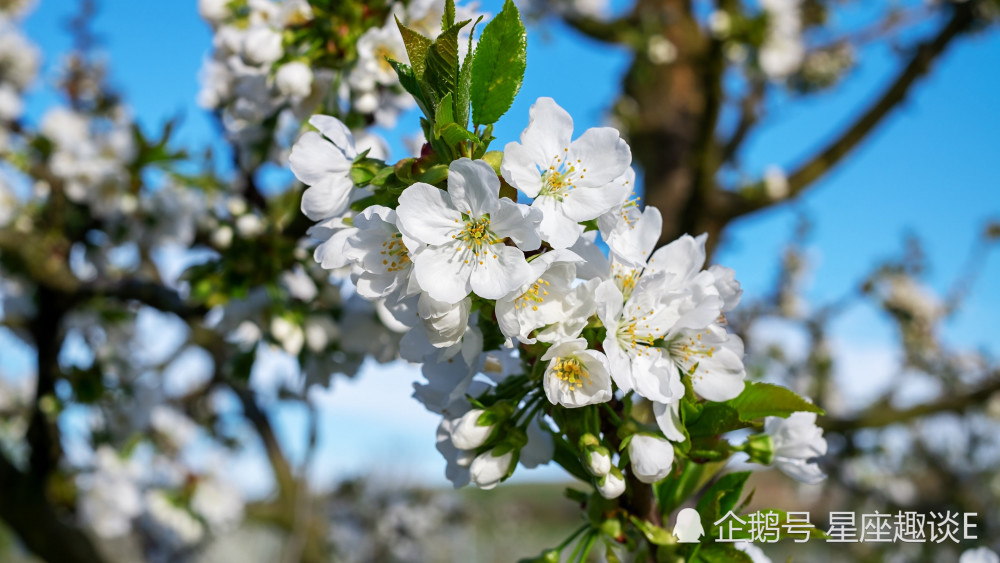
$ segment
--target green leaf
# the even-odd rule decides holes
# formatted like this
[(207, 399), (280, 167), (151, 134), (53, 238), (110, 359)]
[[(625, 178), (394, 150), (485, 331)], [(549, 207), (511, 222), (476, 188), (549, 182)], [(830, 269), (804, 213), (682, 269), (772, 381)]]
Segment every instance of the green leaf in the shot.
[(658, 545), (666, 545), (675, 544), (676, 540), (673, 535), (663, 528), (652, 523), (640, 519), (634, 516), (629, 516), (631, 521), (646, 537), (652, 543)]
[(458, 35), (462, 27), (469, 23), (469, 19), (451, 27), (442, 33), (429, 48), (426, 60), (426, 66), (421, 81), (425, 88), (435, 92), (439, 100), (455, 90), (458, 80), (459, 65), (458, 44)]
[(741, 495), (744, 486), (751, 473), (749, 471), (725, 474), (721, 477), (702, 495), (697, 505), (697, 509), (702, 518), (702, 523), (706, 530), (711, 530), (714, 523), (723, 515), (733, 510)]
[(590, 475), (583, 466), (577, 454), (567, 441), (559, 436), (554, 436), (554, 449), (553, 460), (570, 474), (585, 482), (590, 483), (592, 479)]
[(419, 181), (428, 184), (435, 185), (445, 180), (448, 175), (448, 165), (440, 164), (431, 167), (419, 177)]
[(453, 111), (452, 94), (448, 92), (441, 100), (437, 111), (435, 115), (435, 134), (440, 136), (440, 132), (447, 126), (455, 123)]
[(431, 39), (424, 36), (418, 32), (409, 28), (403, 24), (396, 17), (396, 22), (402, 36), (405, 47), (412, 67), (417, 78), (419, 78), (423, 75), (428, 52), (433, 43)]
[(469, 141), (478, 142), (478, 138), (464, 128), (454, 123), (451, 123), (443, 127), (440, 132), (440, 136), (448, 145), (453, 147), (465, 141)]
[(455, 24), (456, 10), (454, 0), (446, 0), (444, 12), (442, 16), (442, 29), (447, 29), (451, 27)]
[(512, 0), (506, 0), (503, 9), (485, 28), (477, 46), (472, 62), (471, 77), (471, 101), (473, 122), (476, 126), (494, 123), (510, 108), (523, 80), (526, 64), (527, 39), (525, 29), (517, 9)]
[(687, 501), (695, 491), (699, 489), (717, 473), (724, 466), (726, 462), (714, 462), (702, 464), (691, 462), (685, 462), (680, 473), (672, 473), (663, 480), (652, 486), (662, 513), (665, 517), (672, 513)]
[(826, 413), (822, 409), (806, 400), (787, 388), (767, 383), (749, 382), (738, 397), (725, 403), (736, 410), (741, 421), (747, 422), (769, 416), (776, 416), (786, 418), (795, 412), (803, 411), (816, 413), (822, 415)]
[(463, 127), (467, 127), (469, 118), (471, 99), (472, 63), (474, 50), (472, 41), (475, 29), (482, 20), (481, 15), (474, 24), (470, 33), (468, 47), (466, 56), (460, 68), (458, 80), (454, 94), (454, 108), (455, 122)]
[(396, 61), (390, 59), (389, 62), (396, 72), (400, 80), (400, 84), (406, 91), (412, 95), (423, 113), (429, 118), (433, 116), (433, 105), (428, 103), (428, 101), (413, 68), (407, 64)]
[(740, 420), (739, 412), (731, 406), (725, 403), (718, 403), (708, 402), (691, 422), (686, 421), (686, 427), (690, 437), (704, 437), (716, 435), (746, 427), (746, 423)]

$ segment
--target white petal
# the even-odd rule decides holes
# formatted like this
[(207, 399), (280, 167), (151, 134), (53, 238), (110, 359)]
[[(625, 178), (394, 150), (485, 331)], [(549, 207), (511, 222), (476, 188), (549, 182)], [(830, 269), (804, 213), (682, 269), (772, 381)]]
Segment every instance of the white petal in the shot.
[(531, 165), (538, 165), (545, 169), (556, 157), (565, 158), (566, 151), (570, 146), (573, 129), (573, 120), (569, 113), (558, 105), (552, 98), (542, 97), (533, 104), (529, 111), (529, 123), (520, 136), (520, 142), (527, 152), (520, 157), (525, 158), (530, 157)]
[(313, 115), (309, 120), (310, 124), (317, 129), (337, 147), (343, 152), (346, 157), (353, 160), (357, 155), (355, 148), (354, 138), (350, 130), (345, 124), (335, 117), (324, 115)]
[(470, 212), (473, 217), (478, 217), (495, 212), (499, 205), (499, 197), (500, 183), (492, 167), (484, 161), (461, 158), (452, 163), (449, 167), (448, 183), (448, 192), (451, 196), (454, 205), (463, 213)]
[(342, 214), (348, 209), (350, 202), (350, 197), (353, 184), (348, 178), (328, 175), (324, 179), (305, 190), (302, 197), (301, 210), (307, 217), (315, 221), (319, 221)]
[(417, 183), (405, 189), (399, 197), (399, 205), (396, 210), (398, 228), (404, 235), (423, 244), (438, 245), (454, 242), (454, 235), (462, 229), (461, 215), (451, 204), (447, 193), (426, 183)]
[(650, 257), (646, 271), (648, 273), (666, 272), (672, 275), (675, 283), (679, 280), (688, 280), (694, 277), (702, 268), (706, 259), (705, 248), (706, 235), (702, 235), (696, 238), (686, 234), (678, 239), (660, 248)]
[(533, 278), (533, 271), (526, 261), (522, 252), (515, 248), (498, 244), (491, 247), (492, 251), (480, 255), (479, 260), (472, 258), (471, 288), (478, 295), (487, 299), (499, 299), (507, 295), (529, 281)]
[(472, 256), (472, 252), (467, 250), (462, 252), (457, 251), (460, 242), (452, 241), (447, 245), (426, 247), (412, 254), (413, 270), (421, 289), (427, 293), (436, 300), (448, 303), (457, 303), (466, 297), (471, 290), (469, 278), (472, 272), (472, 265), (465, 262)]
[(318, 183), (328, 176), (335, 175), (346, 177), (351, 168), (351, 160), (345, 156), (343, 152), (329, 142), (325, 140), (317, 133), (311, 131), (304, 133), (293, 146), (289, 158), (290, 167), (297, 179), (308, 185), (313, 185)]
[(632, 267), (639, 268), (645, 266), (646, 261), (656, 244), (662, 231), (662, 217), (658, 209), (649, 205), (639, 217), (629, 224), (624, 221), (619, 222), (611, 232), (602, 231), (602, 235), (616, 258)]
[(585, 228), (565, 215), (561, 203), (551, 196), (543, 196), (535, 199), (531, 207), (542, 212), (542, 218), (539, 228), (542, 238), (554, 248), (559, 249), (567, 248), (573, 245), (582, 233)]
[(506, 145), (501, 166), (501, 172), (504, 178), (508, 183), (527, 195), (533, 198), (537, 196), (543, 184), (541, 172), (536, 161), (537, 156), (532, 148), (526, 147), (516, 142), (511, 142)]
[(590, 128), (570, 145), (567, 160), (580, 170), (581, 175), (576, 177), (576, 186), (581, 187), (600, 187), (611, 182), (623, 174), (629, 167), (631, 163), (631, 153), (627, 143), (621, 138), (619, 133), (616, 129), (608, 127)]
[(653, 409), (655, 418), (658, 426), (668, 440), (678, 442), (683, 442), (686, 438), (680, 429), (682, 424), (680, 420), (679, 409), (680, 401), (674, 401), (668, 404), (657, 402), (653, 402)]
[(539, 235), (539, 224), (542, 219), (541, 214), (525, 205), (517, 204), (505, 199), (501, 199), (497, 208), (491, 217), (490, 224), (491, 228), (498, 236), (511, 238), (519, 248), (528, 252), (539, 248), (541, 244), (541, 239)]

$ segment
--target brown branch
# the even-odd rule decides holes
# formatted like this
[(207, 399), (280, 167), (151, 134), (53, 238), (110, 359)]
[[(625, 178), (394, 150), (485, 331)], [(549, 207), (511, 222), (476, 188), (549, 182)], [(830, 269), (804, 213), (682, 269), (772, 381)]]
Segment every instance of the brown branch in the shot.
[(606, 21), (576, 14), (568, 14), (563, 16), (563, 20), (573, 29), (591, 39), (609, 44), (630, 44), (636, 36), (636, 27), (630, 19), (624, 18)]
[(292, 505), (290, 513), (294, 513), (294, 504), (297, 486), (294, 474), (284, 454), (271, 424), (265, 413), (261, 410), (250, 390), (237, 384), (229, 385), (239, 398), (243, 407), (244, 415), (250, 422), (259, 436), (263, 444), (273, 471), (278, 490), (279, 497)]
[(41, 558), (52, 563), (98, 563), (104, 560), (88, 537), (80, 529), (65, 521), (47, 499), (44, 492), (44, 483), (34, 475), (22, 473), (0, 452), (0, 517), (28, 549)]
[(115, 299), (121, 301), (135, 301), (163, 312), (172, 313), (184, 319), (198, 319), (209, 311), (203, 306), (187, 304), (179, 294), (173, 289), (154, 281), (139, 279), (126, 278), (117, 282), (92, 284), (81, 287), (78, 294), (82, 298), (96, 298)]
[(788, 197), (781, 199), (773, 199), (767, 196), (762, 183), (747, 189), (748, 195), (735, 194), (728, 201), (728, 208), (724, 213), (728, 220), (748, 214), (795, 197), (830, 171), (866, 138), (908, 95), (912, 86), (929, 71), (932, 64), (957, 37), (971, 28), (975, 20), (971, 7), (963, 4), (954, 4), (953, 14), (946, 25), (932, 38), (919, 44), (909, 62), (883, 94), (843, 133), (796, 170), (788, 178)]
[(950, 394), (936, 401), (919, 405), (906, 409), (895, 409), (880, 402), (867, 409), (857, 416), (846, 418), (821, 418), (818, 425), (830, 432), (846, 433), (869, 428), (879, 428), (899, 423), (906, 423), (919, 418), (946, 412), (963, 412), (973, 407), (986, 403), (992, 396), (1000, 391), (1000, 374), (994, 374), (993, 380), (977, 389), (958, 394)]
[(760, 109), (766, 90), (766, 80), (758, 79), (753, 82), (750, 92), (740, 101), (740, 118), (733, 132), (724, 145), (720, 159), (722, 164), (733, 160), (749, 134), (760, 118)]
[(62, 455), (60, 436), (54, 406), (56, 382), (62, 377), (58, 359), (63, 343), (62, 320), (69, 308), (69, 303), (65, 296), (50, 291), (44, 287), (39, 287), (35, 296), (37, 311), (35, 318), (30, 322), (29, 329), (35, 344), (37, 365), (36, 389), (26, 437), (31, 450), (29, 460), (32, 472), (36, 478), (44, 481), (55, 469)]

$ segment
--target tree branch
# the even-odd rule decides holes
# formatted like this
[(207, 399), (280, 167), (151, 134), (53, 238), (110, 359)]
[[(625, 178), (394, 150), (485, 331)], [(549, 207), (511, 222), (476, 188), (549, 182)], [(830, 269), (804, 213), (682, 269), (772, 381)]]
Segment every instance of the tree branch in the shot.
[(617, 44), (629, 43), (635, 32), (635, 25), (625, 17), (614, 20), (606, 21), (591, 17), (575, 14), (563, 15), (563, 20), (571, 27), (587, 37), (604, 43)]
[(748, 214), (795, 197), (831, 170), (865, 139), (908, 95), (912, 86), (929, 70), (932, 64), (958, 36), (971, 28), (975, 20), (971, 7), (964, 4), (954, 4), (953, 14), (946, 25), (932, 38), (919, 44), (909, 62), (883, 94), (846, 130), (788, 177), (788, 197), (781, 199), (774, 199), (767, 196), (762, 182), (746, 189), (746, 194), (736, 194), (729, 201), (729, 208), (724, 215), (731, 219)]
[(950, 394), (936, 401), (901, 410), (892, 408), (882, 403), (875, 404), (856, 416), (848, 418), (820, 418), (819, 425), (827, 431), (845, 433), (868, 428), (879, 428), (898, 423), (904, 423), (923, 417), (946, 412), (962, 412), (976, 405), (983, 404), (1000, 391), (1000, 373), (996, 373), (990, 382), (974, 390), (959, 394)]
[(78, 528), (64, 521), (45, 497), (43, 483), (34, 476), (21, 472), (0, 452), (0, 517), (13, 530), (28, 549), (43, 559), (52, 563), (98, 563), (104, 560), (88, 537)]
[(280, 498), (292, 506), (288, 513), (293, 514), (297, 487), (294, 474), (283, 452), (269, 420), (266, 415), (257, 404), (252, 391), (239, 385), (234, 384), (230, 386), (239, 398), (244, 411), (244, 415), (251, 423), (261, 439), (273, 470)]

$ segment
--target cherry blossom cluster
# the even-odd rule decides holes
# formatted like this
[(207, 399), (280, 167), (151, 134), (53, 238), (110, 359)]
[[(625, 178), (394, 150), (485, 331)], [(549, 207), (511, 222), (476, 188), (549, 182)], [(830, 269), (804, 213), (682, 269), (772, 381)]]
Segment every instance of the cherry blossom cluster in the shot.
[[(216, 110), (231, 141), (240, 149), (241, 166), (249, 171), (264, 161), (285, 162), (290, 142), (298, 134), (301, 123), (313, 113), (331, 113), (359, 126), (373, 124), (392, 128), (400, 114), (414, 106), (413, 99), (400, 88), (398, 77), (386, 59), (407, 61), (406, 51), (396, 26), (397, 20), (430, 37), (437, 37), (446, 0), (417, 0), (388, 3), (386, 9), (341, 5), (325, 8), (314, 6), (305, 0), (199, 0), (199, 12), (213, 28), (213, 53), (203, 66), (199, 102), (204, 108)], [(475, 19), (478, 15), (473, 9), (458, 7), (460, 19)], [(372, 144), (385, 144), (369, 132)]]
[[(469, 482), (488, 490), (512, 474), (518, 462), (528, 468), (549, 461), (557, 450), (569, 448), (603, 497), (614, 498), (625, 492), (628, 473), (641, 483), (656, 483), (672, 472), (676, 445), (688, 440), (680, 412), (683, 398), (721, 403), (737, 398), (745, 387), (742, 340), (727, 330), (725, 315), (737, 306), (742, 292), (732, 270), (718, 265), (705, 268), (705, 237), (686, 236), (656, 250), (662, 219), (655, 207), (640, 208), (634, 196), (630, 149), (617, 130), (607, 127), (590, 128), (573, 140), (573, 118), (549, 97), (535, 102), (521, 139), (482, 159), (457, 158), (437, 184), (414, 181), (393, 195), (374, 185), (359, 185), (360, 172), (381, 166), (359, 150), (350, 130), (335, 117), (318, 115), (309, 120), (316, 130), (305, 133), (293, 147), (289, 161), (297, 178), (309, 186), (302, 198), (302, 212), (319, 223), (312, 232), (319, 242), (314, 257), (324, 268), (349, 270), (358, 294), (377, 303), (389, 323), (405, 331), (399, 348), (402, 358), (421, 364), (426, 383), (416, 383), (414, 397), (443, 418), (438, 431), (438, 448), (448, 463), (446, 474), (458, 487)], [(802, 481), (814, 482), (824, 477), (814, 459), (826, 453), (826, 443), (812, 413), (801, 412), (788, 418), (769, 418), (762, 433), (741, 446), (754, 460), (773, 464)], [(602, 427), (598, 420), (611, 416), (617, 431)], [(641, 423), (641, 409), (652, 413), (648, 424)]]

